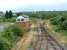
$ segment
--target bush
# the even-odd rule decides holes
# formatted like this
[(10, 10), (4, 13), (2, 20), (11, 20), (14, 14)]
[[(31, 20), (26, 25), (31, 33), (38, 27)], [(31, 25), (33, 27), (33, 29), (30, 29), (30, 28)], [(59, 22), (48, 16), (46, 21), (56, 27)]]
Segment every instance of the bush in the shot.
[(10, 50), (11, 47), (7, 39), (3, 37), (0, 37), (0, 50)]
[(0, 38), (0, 50), (10, 50), (12, 47), (17, 41), (19, 37), (23, 36), (23, 31), (21, 31), (21, 29), (17, 26), (11, 25), (13, 26), (10, 26), (7, 28), (6, 29), (1, 35)]
[(51, 19), (50, 18), (51, 24), (56, 25), (57, 25), (57, 17), (55, 17)]
[(65, 20), (62, 24), (63, 29), (67, 30), (67, 20)]
[(21, 29), (17, 26), (12, 26), (8, 27), (5, 31), (5, 35), (4, 36), (11, 40), (12, 39), (16, 40), (17, 37), (19, 37), (23, 36), (23, 31), (21, 31)]
[(13, 26), (12, 31), (13, 32), (15, 36), (23, 36), (23, 32), (22, 31), (19, 27), (15, 26)]
[(62, 23), (67, 19), (65, 17), (61, 16), (57, 17), (55, 17), (51, 19), (51, 23), (54, 25), (62, 25)]

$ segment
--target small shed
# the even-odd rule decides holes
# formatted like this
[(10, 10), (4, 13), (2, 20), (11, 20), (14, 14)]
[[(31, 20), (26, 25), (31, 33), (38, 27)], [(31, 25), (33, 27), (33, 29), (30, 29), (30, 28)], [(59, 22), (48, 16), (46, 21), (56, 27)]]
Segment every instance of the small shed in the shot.
[(29, 16), (25, 15), (20, 15), (22, 16), (18, 16), (16, 19), (17, 24), (22, 28), (24, 28), (26, 30), (30, 28), (30, 25)]
[(19, 16), (16, 18), (16, 22), (29, 22), (29, 16), (25, 15), (21, 15), (23, 16)]

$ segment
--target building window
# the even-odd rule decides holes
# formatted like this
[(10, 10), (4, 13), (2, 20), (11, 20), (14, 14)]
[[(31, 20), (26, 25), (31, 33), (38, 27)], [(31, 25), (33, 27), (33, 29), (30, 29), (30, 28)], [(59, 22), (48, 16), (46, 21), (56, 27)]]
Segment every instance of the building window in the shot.
[(24, 19), (21, 19), (21, 21), (24, 21)]
[(20, 21), (20, 19), (17, 19), (17, 21)]

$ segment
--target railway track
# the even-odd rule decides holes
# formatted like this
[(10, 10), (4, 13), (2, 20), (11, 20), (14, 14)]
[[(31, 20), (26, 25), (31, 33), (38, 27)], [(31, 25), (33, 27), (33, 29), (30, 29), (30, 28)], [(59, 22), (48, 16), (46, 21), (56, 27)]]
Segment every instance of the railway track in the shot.
[(32, 44), (30, 46), (32, 47), (29, 47), (29, 50), (65, 50), (62, 45), (58, 43), (59, 42), (55, 40), (57, 39), (53, 39), (55, 38), (51, 36), (43, 26), (40, 26), (36, 28), (37, 33), (36, 34), (35, 36), (34, 34), (34, 38), (32, 40)]
[(64, 48), (55, 40), (57, 39), (55, 39), (50, 35), (48, 35), (48, 42), (54, 49), (55, 50), (64, 50)]

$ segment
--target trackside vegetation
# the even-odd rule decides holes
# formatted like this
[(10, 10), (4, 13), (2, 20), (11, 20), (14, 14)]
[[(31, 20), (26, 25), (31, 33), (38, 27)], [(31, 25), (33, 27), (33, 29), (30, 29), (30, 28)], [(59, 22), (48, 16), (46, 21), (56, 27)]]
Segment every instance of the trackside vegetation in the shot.
[(5, 29), (5, 31), (0, 33), (0, 50), (10, 50), (15, 43), (18, 42), (16, 41), (20, 39), (18, 38), (21, 38), (23, 36), (23, 32), (18, 26), (14, 25), (10, 26), (9, 27)]
[[(29, 12), (19, 12), (13, 13), (12, 11), (10, 10), (11, 11), (6, 11), (6, 12), (0, 19), (0, 23), (2, 23), (6, 22), (7, 24), (7, 22), (11, 23), (15, 23), (16, 21), (16, 17), (23, 14), (28, 15), (32, 21), (33, 20), (35, 23), (37, 19), (42, 19), (44, 21), (45, 20), (49, 20), (52, 26), (54, 27), (53, 30), (57, 32), (62, 32), (67, 38), (67, 11), (43, 11)], [(19, 26), (17, 25), (12, 25), (6, 28), (5, 29), (3, 32), (0, 32), (0, 50), (9, 50), (15, 45), (19, 38), (23, 37), (24, 33), (24, 30), (21, 30)], [(14, 14), (16, 15), (14, 16), (13, 14)]]

